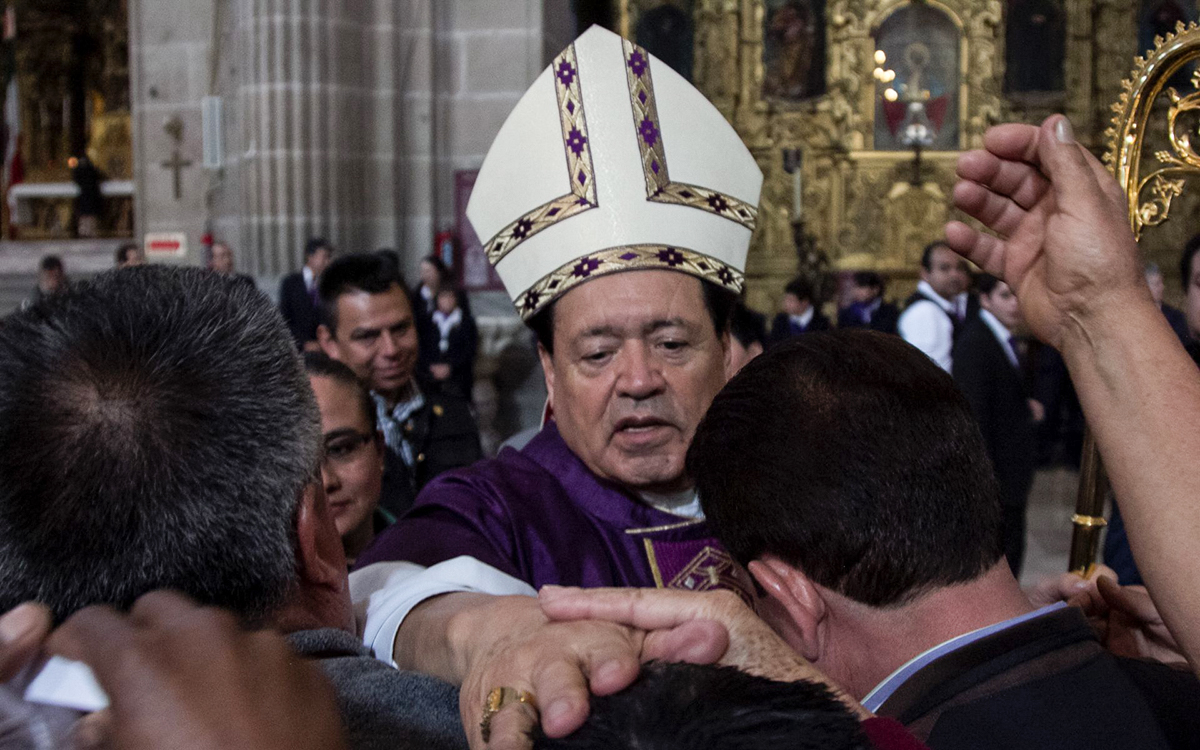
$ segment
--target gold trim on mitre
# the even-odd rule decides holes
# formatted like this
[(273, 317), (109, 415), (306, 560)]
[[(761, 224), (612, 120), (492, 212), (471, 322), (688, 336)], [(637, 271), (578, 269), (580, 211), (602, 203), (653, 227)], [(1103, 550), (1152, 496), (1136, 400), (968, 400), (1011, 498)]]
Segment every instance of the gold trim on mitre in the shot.
[(605, 275), (630, 270), (662, 269), (680, 271), (717, 285), (739, 295), (744, 285), (744, 275), (729, 265), (708, 255), (684, 248), (659, 244), (638, 244), (605, 249), (572, 260), (544, 277), (520, 295), (515, 304), (523, 320), (529, 320), (551, 301), (579, 283)]
[(560, 221), (598, 207), (595, 173), (592, 158), (575, 49), (573, 43), (554, 59), (552, 67), (571, 191), (528, 212), (502, 229), (484, 246), (489, 261), (493, 266), (524, 241)]
[(712, 213), (739, 224), (753, 231), (756, 225), (757, 207), (719, 191), (695, 185), (670, 181), (664, 141), (660, 126), (651, 71), (651, 57), (648, 51), (622, 38), (625, 60), (625, 68), (633, 116), (647, 189), (647, 201), (682, 205)]

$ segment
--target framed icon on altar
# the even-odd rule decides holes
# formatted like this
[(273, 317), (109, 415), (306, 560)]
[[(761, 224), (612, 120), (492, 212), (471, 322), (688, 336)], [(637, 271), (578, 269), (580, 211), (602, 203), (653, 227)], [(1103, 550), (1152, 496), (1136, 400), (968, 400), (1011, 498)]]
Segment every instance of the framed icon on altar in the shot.
[(634, 42), (664, 62), (690, 82), (693, 81), (695, 34), (695, 0), (618, 0), (618, 33)]
[(960, 148), (960, 108), (962, 104), (961, 65), (963, 46), (961, 21), (935, 5), (918, 2), (911, 2), (900, 6), (883, 18), (874, 31), (877, 91), (874, 136), (874, 150), (908, 150), (914, 147), (915, 133), (920, 132), (920, 148), (935, 151), (952, 151)]
[(763, 98), (777, 101), (798, 102), (824, 94), (826, 89), (826, 51), (825, 0), (763, 0)]

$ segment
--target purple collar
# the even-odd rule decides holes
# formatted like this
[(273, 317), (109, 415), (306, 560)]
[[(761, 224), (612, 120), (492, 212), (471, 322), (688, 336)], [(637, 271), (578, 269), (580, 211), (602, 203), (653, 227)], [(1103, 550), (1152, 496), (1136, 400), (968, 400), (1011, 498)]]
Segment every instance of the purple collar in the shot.
[(559, 480), (562, 486), (567, 488), (578, 506), (594, 517), (612, 526), (624, 529), (650, 528), (670, 525), (687, 524), (688, 520), (653, 508), (619, 485), (598, 478), (571, 450), (561, 436), (554, 421), (550, 420), (521, 452), (523, 456), (533, 461)]

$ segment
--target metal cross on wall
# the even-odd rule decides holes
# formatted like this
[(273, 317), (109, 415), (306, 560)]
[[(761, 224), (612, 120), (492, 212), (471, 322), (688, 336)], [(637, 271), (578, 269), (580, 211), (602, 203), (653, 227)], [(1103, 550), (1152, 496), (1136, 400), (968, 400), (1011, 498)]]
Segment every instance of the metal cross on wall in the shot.
[(163, 126), (165, 131), (175, 142), (172, 158), (160, 163), (161, 168), (173, 170), (174, 199), (179, 202), (182, 197), (182, 170), (193, 165), (193, 161), (183, 159), (180, 149), (182, 143), (184, 126), (181, 120), (175, 115), (166, 120)]
[(176, 201), (180, 201), (182, 197), (182, 170), (193, 165), (193, 161), (183, 159), (179, 150), (175, 148), (172, 158), (160, 163), (161, 168), (173, 170), (174, 198)]

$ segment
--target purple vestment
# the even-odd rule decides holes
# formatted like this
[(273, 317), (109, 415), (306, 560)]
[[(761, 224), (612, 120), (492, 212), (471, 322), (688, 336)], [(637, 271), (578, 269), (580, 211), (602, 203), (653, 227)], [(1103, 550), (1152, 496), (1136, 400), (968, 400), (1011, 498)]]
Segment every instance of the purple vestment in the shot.
[(466, 554), (539, 588), (547, 584), (589, 587), (665, 587), (701, 591), (726, 587), (748, 597), (744, 574), (701, 521), (687, 520), (653, 508), (618, 487), (597, 478), (564, 442), (552, 421), (522, 450), (503, 449), (498, 457), (438, 476), (423, 489), (410, 512), (385, 532), (356, 560), (359, 566), (381, 561), (402, 560), (428, 566)]

